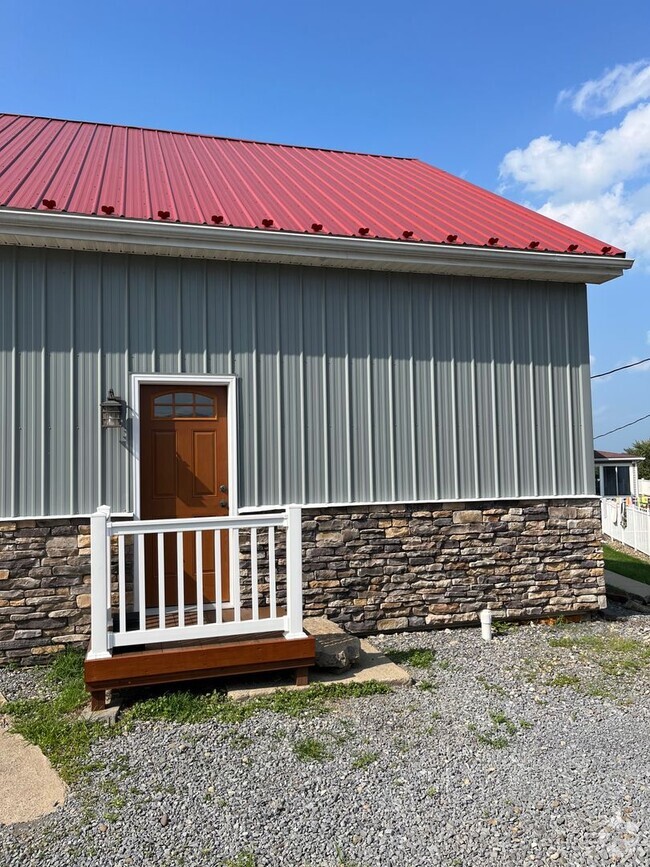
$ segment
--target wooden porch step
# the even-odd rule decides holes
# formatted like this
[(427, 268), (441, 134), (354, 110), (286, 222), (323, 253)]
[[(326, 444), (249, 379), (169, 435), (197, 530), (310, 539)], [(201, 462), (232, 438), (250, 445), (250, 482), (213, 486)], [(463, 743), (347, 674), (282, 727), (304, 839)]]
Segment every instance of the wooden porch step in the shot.
[(257, 638), (195, 643), (179, 646), (159, 647), (120, 653), (104, 659), (85, 660), (85, 680), (87, 688), (91, 694), (93, 711), (105, 707), (105, 691), (109, 689), (161, 684), (278, 670), (296, 669), (296, 683), (306, 684), (308, 668), (315, 662), (315, 642), (312, 636), (287, 640), (282, 634)]

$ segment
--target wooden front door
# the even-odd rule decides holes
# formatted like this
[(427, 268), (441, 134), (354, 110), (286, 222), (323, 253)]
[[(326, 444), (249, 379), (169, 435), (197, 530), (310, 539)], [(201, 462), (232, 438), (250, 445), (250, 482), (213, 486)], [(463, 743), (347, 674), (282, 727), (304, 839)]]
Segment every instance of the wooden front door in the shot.
[[(227, 388), (223, 386), (195, 385), (174, 385), (141, 386), (140, 397), (141, 518), (150, 519), (225, 516), (229, 513), (228, 500)], [(177, 541), (175, 532), (164, 535), (165, 607), (178, 603)], [(187, 532), (183, 534), (184, 604), (196, 604), (196, 534)], [(154, 535), (148, 537), (145, 546), (145, 580), (147, 608), (158, 607), (158, 566), (157, 541)], [(203, 601), (215, 602), (215, 548), (213, 531), (204, 531), (202, 539)], [(228, 533), (221, 531), (221, 570), (222, 600), (228, 600)]]

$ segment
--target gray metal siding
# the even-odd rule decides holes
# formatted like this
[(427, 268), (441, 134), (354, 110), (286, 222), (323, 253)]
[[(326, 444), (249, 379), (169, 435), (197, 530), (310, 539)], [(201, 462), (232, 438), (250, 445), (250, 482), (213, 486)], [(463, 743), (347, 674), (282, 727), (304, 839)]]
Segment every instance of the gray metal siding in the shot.
[(131, 443), (99, 427), (99, 404), (109, 387), (129, 399), (131, 373), (209, 373), (238, 375), (240, 505), (406, 501), (591, 494), (593, 487), (586, 293), (581, 285), (429, 276), (4, 248), (0, 249), (0, 515), (86, 514), (105, 501), (116, 511), (131, 511)]

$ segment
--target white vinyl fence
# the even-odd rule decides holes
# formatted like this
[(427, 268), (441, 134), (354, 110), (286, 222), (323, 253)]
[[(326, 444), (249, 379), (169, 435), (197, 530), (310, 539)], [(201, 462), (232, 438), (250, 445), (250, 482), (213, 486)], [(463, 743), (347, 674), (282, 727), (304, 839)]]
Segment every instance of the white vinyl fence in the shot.
[(638, 551), (650, 555), (650, 510), (643, 510), (633, 506), (626, 505), (623, 500), (611, 498), (601, 500), (602, 526), (603, 534)]

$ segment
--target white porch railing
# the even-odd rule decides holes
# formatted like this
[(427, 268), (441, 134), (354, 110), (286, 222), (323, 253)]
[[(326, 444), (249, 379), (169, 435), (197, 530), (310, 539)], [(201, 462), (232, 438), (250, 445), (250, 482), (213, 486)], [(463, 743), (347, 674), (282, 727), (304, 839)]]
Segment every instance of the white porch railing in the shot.
[(645, 510), (629, 505), (625, 505), (623, 500), (612, 498), (604, 498), (601, 502), (602, 526), (603, 534), (636, 550), (650, 555), (650, 510)]
[[(111, 521), (109, 508), (101, 505), (91, 519), (91, 637), (88, 659), (110, 658), (114, 648), (142, 645), (281, 632), (287, 638), (303, 637), (302, 622), (302, 554), (301, 507), (289, 506), (283, 512), (245, 516), (155, 520)], [(285, 538), (285, 556), (282, 561), (277, 555), (277, 529)], [(188, 573), (194, 599), (186, 600)], [(206, 551), (211, 562), (209, 577), (205, 567)], [(224, 558), (229, 566), (225, 582), (222, 565)], [(249, 560), (240, 556), (250, 548)]]

